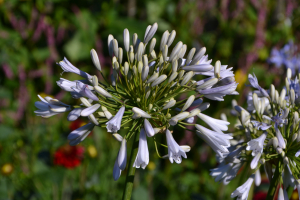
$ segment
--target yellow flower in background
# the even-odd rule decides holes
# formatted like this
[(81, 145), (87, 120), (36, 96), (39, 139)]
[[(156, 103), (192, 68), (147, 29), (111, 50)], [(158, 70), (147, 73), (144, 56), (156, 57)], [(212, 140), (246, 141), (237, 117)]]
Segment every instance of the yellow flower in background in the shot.
[(237, 90), (241, 90), (244, 86), (244, 85), (247, 80), (247, 76), (241, 69), (237, 69), (239, 70), (236, 70), (235, 75), (236, 82), (239, 83), (237, 87)]
[[(55, 98), (54, 96), (44, 93), (42, 93), (38, 94), (43, 98), (47, 97), (48, 95), (48, 97)], [(0, 0), (0, 1), (1, 1), (2, 0)]]
[(153, 171), (156, 167), (155, 163), (150, 161), (147, 167), (150, 171)]
[(78, 127), (81, 127), (87, 124), (86, 122), (80, 122), (80, 126)]
[(97, 150), (94, 145), (89, 145), (87, 148), (87, 152), (90, 157), (93, 158), (97, 157)]
[(297, 200), (299, 197), (298, 192), (295, 190), (294, 190), (290, 199), (293, 200)]
[(4, 164), (1, 168), (1, 173), (4, 175), (9, 175), (13, 172), (13, 168), (12, 164), (8, 163)]

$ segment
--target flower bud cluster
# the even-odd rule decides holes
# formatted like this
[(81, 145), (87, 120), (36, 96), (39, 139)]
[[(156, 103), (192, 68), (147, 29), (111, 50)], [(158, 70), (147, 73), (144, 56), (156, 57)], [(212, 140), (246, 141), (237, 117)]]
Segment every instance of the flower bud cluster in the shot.
[[(127, 143), (131, 138), (139, 142), (138, 152), (133, 166), (137, 168), (145, 168), (149, 162), (149, 155), (147, 138), (154, 137), (154, 144), (167, 147), (168, 154), (162, 157), (157, 150), (158, 157), (169, 158), (170, 162), (180, 163), (190, 149), (188, 146), (179, 146), (173, 137), (173, 127), (177, 125), (186, 130), (186, 125), (195, 126), (196, 134), (208, 143), (220, 157), (229, 152), (230, 142), (231, 136), (222, 132), (228, 130), (228, 122), (212, 118), (202, 113), (209, 107), (209, 103), (203, 103), (204, 97), (212, 100), (223, 101), (224, 95), (236, 95), (237, 84), (231, 69), (217, 61), (215, 66), (211, 65), (212, 60), (208, 60), (205, 46), (197, 51), (194, 47), (187, 53), (187, 46), (180, 41), (171, 49), (177, 31), (164, 31), (159, 45), (159, 52), (155, 51), (157, 41), (154, 37), (158, 27), (156, 23), (147, 27), (144, 37), (139, 37), (135, 32), (131, 37), (128, 29), (124, 29), (123, 36), (124, 50), (112, 34), (108, 36), (108, 47), (112, 62), (111, 73), (108, 78), (103, 75), (101, 64), (95, 50), (91, 50), (92, 62), (102, 76), (100, 82), (98, 77), (79, 70), (66, 59), (58, 63), (65, 72), (70, 72), (81, 76), (84, 80), (71, 81), (61, 78), (57, 83), (60, 88), (70, 93), (73, 98), (80, 99), (81, 104), (71, 106), (54, 99), (47, 97), (36, 103), (37, 110), (36, 114), (43, 117), (49, 117), (59, 113), (70, 111), (67, 120), (73, 121), (80, 117), (87, 117), (90, 122), (69, 134), (70, 145), (77, 145), (85, 139), (95, 126), (104, 127), (121, 144), (113, 170), (113, 176), (116, 181), (126, 167), (127, 157)], [(196, 116), (206, 123), (211, 129), (193, 123)], [(164, 135), (167, 145), (157, 143), (155, 138), (162, 138), (157, 134)], [(181, 94), (188, 94), (185, 99), (177, 100)], [(121, 136), (121, 130), (124, 130), (125, 134)], [(198, 80), (204, 75), (204, 79)]]
[(250, 83), (253, 88), (258, 89), (248, 94), (247, 101), (248, 107), (245, 109), (237, 105), (235, 101), (233, 104), (235, 110), (231, 113), (238, 117), (238, 122), (235, 126), (238, 132), (234, 133), (234, 138), (231, 142), (235, 144), (230, 149), (230, 151), (224, 159), (220, 159), (220, 165), (218, 168), (211, 170), (211, 175), (218, 181), (223, 181), (226, 185), (236, 176), (238, 171), (244, 166), (244, 170), (250, 169), (253, 175), (251, 175), (247, 182), (232, 193), (232, 197), (236, 197), (247, 200), (248, 192), (255, 177), (256, 186), (260, 184), (260, 167), (264, 169), (270, 181), (276, 181), (276, 178), (280, 183), (281, 175), (283, 182), (282, 182), (284, 193), (288, 186), (293, 187), (299, 184), (296, 180), (300, 179), (300, 158), (298, 158), (300, 151), (299, 107), (299, 98), (300, 86), (297, 77), (293, 80), (291, 77), (291, 71), (288, 69), (286, 81), (286, 86), (281, 90), (277, 90), (272, 84), (268, 91), (259, 86), (256, 76), (249, 74), (248, 78)]

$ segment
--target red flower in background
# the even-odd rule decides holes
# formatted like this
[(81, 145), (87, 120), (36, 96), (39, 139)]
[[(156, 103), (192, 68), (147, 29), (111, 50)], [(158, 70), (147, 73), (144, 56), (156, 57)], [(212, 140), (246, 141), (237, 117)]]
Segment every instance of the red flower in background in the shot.
[(61, 147), (55, 152), (54, 159), (54, 164), (63, 166), (66, 168), (73, 168), (81, 164), (82, 158), (83, 160), (84, 147), (80, 146), (73, 146), (68, 145)]
[(255, 192), (253, 199), (254, 200), (265, 200), (267, 196), (267, 192), (260, 191), (256, 193)]

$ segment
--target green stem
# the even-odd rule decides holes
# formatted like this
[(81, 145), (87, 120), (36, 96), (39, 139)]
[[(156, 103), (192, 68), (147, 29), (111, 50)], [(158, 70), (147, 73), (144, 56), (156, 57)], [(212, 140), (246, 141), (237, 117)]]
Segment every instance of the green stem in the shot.
[(272, 179), (271, 182), (268, 192), (266, 199), (267, 200), (273, 200), (274, 198), (275, 193), (277, 189), (277, 188), (280, 178), (281, 166), (282, 164), (279, 160), (278, 164), (277, 168), (276, 166), (275, 174), (274, 174)]
[(123, 195), (122, 200), (130, 200), (131, 198), (135, 173), (136, 168), (134, 167), (133, 166), (137, 154), (138, 148), (138, 142), (139, 140), (138, 133), (137, 131), (134, 135), (134, 139), (133, 141), (132, 148), (129, 161), (128, 168), (125, 185)]

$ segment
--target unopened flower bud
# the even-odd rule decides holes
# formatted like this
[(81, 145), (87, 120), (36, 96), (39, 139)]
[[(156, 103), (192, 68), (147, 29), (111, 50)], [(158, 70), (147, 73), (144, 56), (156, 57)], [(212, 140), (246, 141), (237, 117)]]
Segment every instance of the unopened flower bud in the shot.
[(176, 104), (176, 100), (172, 100), (168, 102), (163, 108), (163, 110), (168, 109), (172, 107)]
[(156, 42), (156, 38), (153, 38), (150, 43), (149, 48), (149, 52), (151, 53), (154, 49)]
[(194, 65), (195, 64), (202, 58), (206, 51), (206, 48), (204, 47), (202, 47), (195, 55), (192, 60), (190, 64), (190, 65)]
[(86, 98), (82, 97), (80, 97), (80, 100), (84, 106), (89, 107), (91, 106), (91, 104)]
[(296, 133), (294, 133), (292, 137), (292, 142), (293, 142), (298, 138), (298, 134)]
[(164, 73), (163, 75), (159, 76), (151, 85), (151, 87), (157, 86), (158, 85), (164, 81), (167, 77)]
[(166, 43), (168, 47), (172, 44), (174, 40), (176, 35), (176, 31), (174, 29), (170, 34), (168, 38), (167, 43)]
[(130, 35), (128, 29), (124, 29), (123, 35), (124, 45), (125, 51), (128, 52), (129, 51), (130, 39)]
[(206, 89), (213, 86), (214, 85), (218, 82), (218, 78), (213, 78), (209, 79), (208, 81), (206, 81), (202, 84), (197, 87), (197, 90), (204, 89)]
[(289, 93), (290, 99), (290, 101), (293, 107), (295, 104), (295, 93), (294, 89), (291, 89)]
[(166, 62), (167, 62), (168, 46), (166, 44), (163, 50), (163, 61)]
[(137, 59), (138, 61), (142, 61), (142, 56), (144, 52), (144, 48), (145, 48), (143, 43), (141, 42), (140, 42), (138, 47), (137, 54)]
[(145, 44), (147, 44), (152, 38), (156, 32), (158, 27), (158, 24), (156, 23), (154, 23), (149, 30), (148, 32), (146, 29), (147, 34), (145, 34), (144, 41)]
[(257, 113), (259, 114), (259, 102), (257, 94), (254, 92), (252, 96), (253, 100), (253, 104)]
[(185, 54), (187, 49), (187, 45), (184, 44), (181, 49), (177, 56), (179, 58), (183, 58)]
[(287, 79), (286, 77), (285, 82), (287, 93), (289, 92), (290, 86), (288, 78)]
[(178, 61), (177, 60), (173, 60), (175, 61), (172, 61), (172, 73), (177, 72), (178, 65)]
[(177, 55), (180, 51), (182, 47), (183, 44), (180, 40), (180, 43), (179, 41), (173, 49), (170, 55), (169, 60), (170, 61), (172, 62), (177, 56)]
[(286, 91), (287, 90), (283, 89), (282, 90), (280, 94), (280, 100), (281, 98), (280, 102), (282, 102), (284, 99), (285, 101)]
[(183, 119), (187, 118), (188, 115), (189, 117), (189, 112), (184, 112), (180, 113), (177, 115), (173, 117), (169, 120), (169, 124), (173, 126), (177, 124), (178, 121)]
[(141, 115), (141, 117), (146, 118), (151, 118), (151, 116), (147, 113), (139, 108), (135, 107), (133, 107), (132, 110), (134, 113)]
[(90, 52), (90, 53), (92, 60), (93, 63), (96, 68), (100, 71), (101, 71), (101, 67), (99, 59), (97, 54), (95, 50), (93, 48)]
[(184, 111), (189, 108), (194, 101), (195, 100), (195, 96), (193, 95), (191, 95), (186, 102), (182, 109), (182, 111)]
[(216, 61), (214, 69), (214, 75), (216, 78), (220, 78), (220, 74), (221, 62), (220, 61)]
[(194, 73), (195, 72), (191, 71), (189, 72), (184, 75), (182, 80), (180, 84), (182, 86), (187, 84), (194, 75)]
[(105, 117), (105, 116), (104, 112), (98, 112), (98, 115), (101, 117)]
[(157, 58), (156, 53), (154, 50), (150, 53), (152, 57), (152, 58), (156, 59)]
[(124, 75), (127, 76), (128, 74), (129, 69), (129, 65), (128, 62), (125, 62), (124, 65)]
[(275, 150), (278, 146), (278, 139), (279, 138), (275, 137), (271, 140), (273, 141), (273, 146)]
[(121, 65), (122, 64), (123, 58), (123, 50), (120, 46), (119, 48), (118, 51), (118, 61)]
[(163, 34), (162, 38), (161, 39), (160, 47), (160, 51), (163, 52), (163, 50), (167, 42), (169, 35), (170, 35), (168, 30), (166, 30)]
[(133, 44), (133, 46), (135, 49), (137, 44), (138, 46), (138, 35), (135, 33), (134, 33), (132, 38)]
[(274, 102), (275, 102), (275, 88), (273, 84), (271, 84), (270, 89), (270, 93), (271, 101)]
[(175, 78), (179, 75), (178, 74), (177, 72), (173, 72), (170, 77), (168, 81), (168, 83), (170, 83), (175, 79), (177, 79)]
[(144, 66), (142, 71), (142, 75), (141, 78), (142, 76), (142, 81), (145, 81), (147, 79), (149, 71), (149, 66)]
[(113, 41), (113, 50), (115, 57), (118, 57), (118, 42), (115, 38)]
[(196, 49), (194, 48), (193, 48), (189, 51), (186, 61), (186, 65), (188, 65), (191, 61), (195, 53)]
[(92, 82), (93, 86), (98, 86), (98, 79), (96, 75), (95, 74), (92, 78)]
[(112, 58), (113, 54), (113, 43), (114, 37), (111, 35), (109, 35), (108, 38), (108, 46), (109, 54)]

